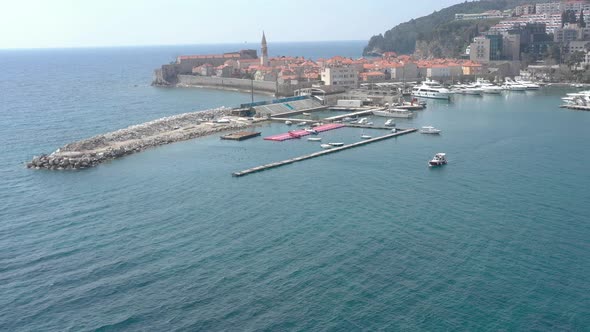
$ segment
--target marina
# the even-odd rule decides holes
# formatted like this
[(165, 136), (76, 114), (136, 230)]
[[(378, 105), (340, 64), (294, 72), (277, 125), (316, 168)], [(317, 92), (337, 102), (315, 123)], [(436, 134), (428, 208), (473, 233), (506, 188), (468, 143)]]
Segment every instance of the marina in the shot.
[(411, 129), (401, 129), (395, 133), (385, 135), (378, 137), (368, 139), (347, 145), (339, 146), (294, 158), (284, 160), (259, 166), (241, 171), (232, 173), (233, 177), (240, 177), (259, 172), (287, 165), (322, 156), (365, 145), (395, 137), (412, 133), (418, 130), (413, 128)]

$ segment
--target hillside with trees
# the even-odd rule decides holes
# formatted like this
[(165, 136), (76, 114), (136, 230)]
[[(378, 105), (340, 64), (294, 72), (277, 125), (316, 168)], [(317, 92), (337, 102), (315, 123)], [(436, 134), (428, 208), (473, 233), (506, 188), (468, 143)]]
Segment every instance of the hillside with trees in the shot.
[(482, 1), (465, 2), (435, 12), (429, 15), (400, 24), (384, 33), (372, 37), (364, 50), (365, 55), (389, 51), (393, 51), (399, 54), (412, 54), (417, 51), (421, 55), (427, 57), (450, 57), (457, 56), (463, 52), (471, 39), (498, 22), (500, 20), (491, 20), (455, 21), (455, 14), (462, 13), (478, 13), (490, 10), (503, 10), (512, 9), (519, 5), (551, 2), (551, 0), (480, 0)]

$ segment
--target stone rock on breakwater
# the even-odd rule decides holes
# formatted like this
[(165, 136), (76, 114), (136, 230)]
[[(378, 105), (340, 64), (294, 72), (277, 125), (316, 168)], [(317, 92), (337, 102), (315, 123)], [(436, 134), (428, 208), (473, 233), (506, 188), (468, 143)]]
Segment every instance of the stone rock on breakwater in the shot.
[[(186, 113), (159, 119), (112, 132), (100, 135), (65, 145), (49, 155), (36, 156), (25, 165), (29, 168), (40, 169), (63, 170), (81, 169), (93, 167), (103, 162), (141, 151), (147, 148), (195, 138), (221, 131), (238, 129), (251, 126), (253, 122), (244, 118), (230, 116), (231, 108), (219, 108), (210, 110)], [(226, 118), (230, 122), (218, 123), (214, 119)]]

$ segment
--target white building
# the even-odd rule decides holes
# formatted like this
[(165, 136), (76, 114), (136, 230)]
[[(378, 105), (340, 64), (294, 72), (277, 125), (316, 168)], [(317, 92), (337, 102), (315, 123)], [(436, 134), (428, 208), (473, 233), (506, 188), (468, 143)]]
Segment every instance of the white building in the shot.
[(348, 88), (355, 88), (358, 86), (359, 76), (359, 72), (357, 66), (337, 65), (332, 66), (328, 66), (323, 68), (321, 72), (321, 79), (325, 85), (331, 85), (340, 86)]
[(590, 11), (590, 3), (586, 1), (582, 0), (569, 0), (571, 1), (566, 1), (546, 3), (542, 3), (536, 4), (536, 14), (561, 15), (563, 11), (572, 10), (578, 14), (584, 9), (585, 15), (585, 19)]
[(542, 3), (536, 4), (536, 14), (540, 14), (561, 15), (562, 11), (562, 9), (561, 2), (553, 2), (551, 3)]

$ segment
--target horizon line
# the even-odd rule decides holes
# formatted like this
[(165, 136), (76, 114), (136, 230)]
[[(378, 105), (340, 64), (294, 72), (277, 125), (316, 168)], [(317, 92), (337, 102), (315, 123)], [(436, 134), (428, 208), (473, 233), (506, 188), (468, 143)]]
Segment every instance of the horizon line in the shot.
[[(0, 48), (0, 51), (34, 50), (55, 50), (78, 49), (91, 49), (114, 48), (124, 48), (147, 47), (158, 47), (181, 46), (211, 45), (229, 45), (252, 44), (258, 44), (261, 42), (253, 41), (245, 41), (243, 42), (227, 42), (195, 43), (160, 44), (154, 44), (108, 45), (71, 46), (58, 46), (36, 47), (14, 47)], [(312, 43), (335, 42), (368, 42), (368, 40), (360, 39), (354, 39), (346, 40), (320, 40), (298, 41), (282, 41), (268, 42), (269, 45), (273, 44), (296, 43)]]

